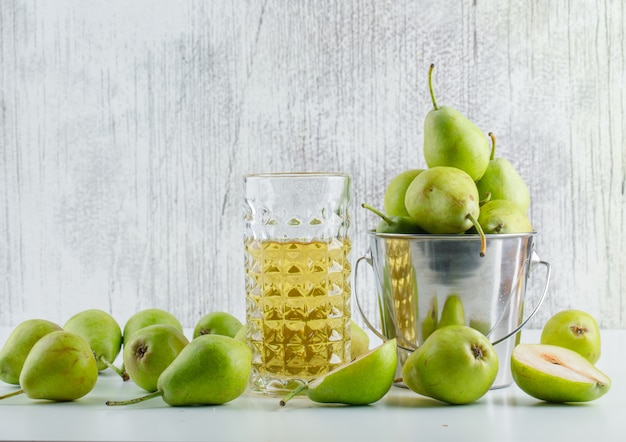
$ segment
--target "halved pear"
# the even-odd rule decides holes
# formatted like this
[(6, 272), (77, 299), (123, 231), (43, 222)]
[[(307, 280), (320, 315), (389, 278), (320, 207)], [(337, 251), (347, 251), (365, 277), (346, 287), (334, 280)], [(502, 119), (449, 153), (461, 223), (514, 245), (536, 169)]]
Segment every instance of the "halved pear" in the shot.
[(511, 369), (514, 381), (524, 392), (538, 399), (550, 402), (585, 402), (597, 399), (609, 391), (612, 383), (611, 379), (585, 358), (576, 352), (567, 348), (545, 344), (519, 344), (514, 349), (511, 359)]
[(397, 348), (395, 339), (392, 339), (361, 355), (348, 364), (341, 366), (306, 384), (301, 384), (284, 398), (280, 403), (283, 406), (293, 397), (303, 391), (312, 400), (319, 403), (338, 403), (350, 405), (366, 405), (380, 400), (390, 389), (393, 384), (397, 365)]

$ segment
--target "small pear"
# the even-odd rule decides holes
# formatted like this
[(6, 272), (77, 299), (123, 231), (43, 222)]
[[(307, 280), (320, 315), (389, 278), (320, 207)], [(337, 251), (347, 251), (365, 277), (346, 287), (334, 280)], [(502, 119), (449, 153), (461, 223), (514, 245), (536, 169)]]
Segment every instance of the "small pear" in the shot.
[(489, 163), (490, 153), (489, 143), (482, 131), (457, 110), (449, 106), (439, 106), (435, 98), (432, 81), (432, 73), (435, 66), (431, 64), (428, 77), (428, 82), (433, 108), (426, 116), (424, 124), (424, 157), (429, 168), (440, 166), (448, 166), (458, 168), (465, 171), (474, 182), (481, 179)]
[(351, 318), (350, 322), (351, 340), (351, 360), (355, 359), (362, 354), (366, 353), (369, 349), (370, 341), (369, 335), (353, 320)]
[(42, 399), (54, 401), (70, 401), (78, 399), (84, 396), (92, 390), (96, 383), (98, 376), (97, 362), (91, 349), (86, 340), (77, 334), (62, 330), (52, 332), (44, 336), (38, 341), (33, 346), (26, 359), (19, 378), (20, 390), (1, 397), (0, 399), (21, 393), (25, 393), (30, 399)]
[(384, 209), (388, 216), (408, 217), (408, 213), (405, 207), (405, 197), (406, 191), (413, 179), (423, 171), (423, 169), (409, 169), (397, 175), (389, 182), (384, 195)]
[(388, 216), (368, 204), (363, 203), (362, 207), (371, 211), (382, 218), (376, 229), (377, 234), (378, 233), (409, 234), (424, 233), (426, 232), (410, 218), (406, 216)]
[(121, 350), (122, 344), (122, 332), (120, 327), (116, 320), (108, 313), (102, 310), (96, 309), (89, 309), (80, 312), (69, 318), (64, 325), (63, 329), (77, 334), (86, 339), (94, 353), (98, 362), (98, 367), (99, 371), (109, 368), (113, 370), (125, 380), (128, 380), (128, 375), (113, 364)]
[(431, 300), (430, 306), (425, 317), (422, 320), (421, 330), (422, 334), (422, 342), (426, 340), (438, 327), (439, 310), (438, 305), (438, 298), (434, 295)]
[(506, 158), (495, 158), (496, 141), (494, 133), (488, 133), (492, 140), (492, 146), (489, 164), (485, 172), (477, 184), (480, 199), (482, 200), (488, 197), (491, 200), (507, 200), (516, 204), (525, 215), (530, 205), (530, 194), (527, 185), (513, 166)]
[(166, 403), (172, 406), (213, 405), (223, 404), (239, 397), (246, 389), (251, 372), (251, 363), (252, 355), (248, 346), (238, 340), (227, 336), (214, 334), (205, 334), (193, 339), (180, 353), (178, 357), (165, 369), (159, 378), (157, 391), (149, 395), (128, 401), (108, 401), (106, 405), (126, 405), (161, 396)]
[(497, 200), (492, 200), (484, 204), (480, 209), (478, 220), (485, 234), (497, 234), (520, 233), (532, 232), (533, 228), (526, 214), (513, 202), (506, 200), (499, 199)]
[(568, 309), (556, 313), (546, 322), (542, 330), (540, 341), (543, 344), (550, 344), (568, 348), (577, 352), (594, 364), (599, 360), (601, 353), (601, 340), (599, 327), (594, 317), (588, 313), (577, 309)]
[(610, 378), (598, 369), (588, 360), (576, 352), (565, 347), (543, 344), (520, 344), (515, 347), (511, 357), (511, 370), (514, 380), (520, 389), (535, 398), (546, 401), (558, 403), (567, 402), (585, 402), (595, 400), (607, 393), (611, 387), (612, 383)]
[(426, 170), (418, 175), (412, 182), (407, 190), (405, 197), (405, 205), (411, 219), (427, 232), (435, 234), (454, 234), (463, 233), (474, 226), (481, 238), (481, 256), (486, 253), (486, 240), (482, 229), (477, 220), (480, 211), (477, 187), (473, 180), (466, 172), (454, 167), (438, 166)]
[(126, 344), (134, 332), (146, 326), (157, 324), (167, 324), (172, 326), (181, 332), (183, 332), (183, 328), (181, 323), (174, 315), (167, 311), (156, 308), (148, 308), (140, 311), (131, 316), (124, 325), (123, 332), (123, 345), (127, 345)]
[(438, 323), (437, 328), (441, 328), (450, 325), (465, 325), (465, 317), (463, 304), (461, 298), (457, 295), (454, 294), (447, 297), (442, 310), (441, 316)]
[(7, 383), (17, 385), (19, 384), (19, 377), (26, 358), (35, 343), (44, 336), (54, 331), (58, 331), (62, 329), (58, 324), (44, 319), (29, 319), (22, 322), (15, 327), (0, 351), (0, 380)]
[(206, 334), (217, 334), (234, 337), (244, 324), (231, 314), (227, 312), (216, 311), (208, 313), (201, 318), (196, 325), (193, 332), (193, 338)]
[(320, 403), (338, 403), (350, 405), (365, 405), (373, 403), (381, 399), (390, 389), (393, 384), (397, 365), (397, 348), (395, 339), (391, 339), (377, 347), (361, 355), (353, 361), (337, 368), (306, 384), (301, 384), (284, 398), (280, 403), (283, 407), (292, 398), (303, 391), (312, 401)]
[(243, 325), (234, 337), (234, 339), (235, 339), (247, 344), (247, 324), (243, 324)]
[(123, 361), (127, 372), (131, 379), (140, 387), (151, 392), (156, 391), (158, 379), (161, 374), (188, 344), (188, 340), (181, 331), (171, 325), (163, 324), (154, 324), (136, 331), (124, 347), (123, 352)]

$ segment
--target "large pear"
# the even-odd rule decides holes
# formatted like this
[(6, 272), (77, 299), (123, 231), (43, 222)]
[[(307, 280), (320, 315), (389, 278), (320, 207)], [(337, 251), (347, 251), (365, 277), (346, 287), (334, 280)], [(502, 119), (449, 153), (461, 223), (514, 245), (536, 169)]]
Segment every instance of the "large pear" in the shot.
[(483, 132), (459, 111), (449, 106), (439, 106), (435, 98), (432, 83), (432, 72), (435, 65), (431, 65), (429, 71), (429, 86), (433, 107), (426, 116), (424, 124), (424, 157), (429, 168), (440, 166), (449, 166), (458, 168), (465, 171), (475, 181), (481, 179), (488, 165), (490, 157), (490, 149), (488, 140)]

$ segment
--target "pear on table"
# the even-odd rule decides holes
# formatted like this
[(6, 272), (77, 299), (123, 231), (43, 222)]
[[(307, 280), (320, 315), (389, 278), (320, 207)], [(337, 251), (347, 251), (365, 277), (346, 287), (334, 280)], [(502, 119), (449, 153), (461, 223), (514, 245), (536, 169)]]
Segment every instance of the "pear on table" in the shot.
[(125, 345), (131, 337), (133, 333), (147, 326), (157, 324), (166, 324), (174, 327), (182, 333), (183, 331), (183, 327), (180, 321), (171, 313), (165, 310), (157, 308), (149, 308), (140, 311), (132, 315), (126, 322), (123, 329), (123, 345)]
[(189, 342), (182, 332), (170, 325), (164, 324), (153, 324), (136, 331), (124, 347), (123, 352), (123, 361), (127, 372), (131, 379), (142, 389), (153, 392), (158, 389), (158, 380), (163, 371), (172, 363)]
[(397, 365), (397, 348), (395, 339), (391, 339), (377, 347), (361, 355), (354, 360), (331, 371), (308, 383), (302, 383), (279, 402), (283, 406), (295, 396), (303, 392), (307, 395), (310, 400), (320, 403), (335, 403), (349, 405), (365, 405), (373, 403), (381, 399), (392, 388)]
[(408, 388), (417, 393), (429, 397), (451, 404), (466, 404), (476, 401), (490, 389), (496, 377), (498, 369), (498, 359), (497, 354), (491, 343), (484, 335), (470, 327), (462, 325), (449, 325), (434, 331), (405, 361), (402, 371), (403, 381)]
[(235, 337), (242, 327), (243, 326), (242, 322), (230, 313), (221, 311), (217, 311), (208, 313), (198, 320), (194, 328), (193, 334), (193, 338), (206, 334), (217, 334), (231, 337)]
[(568, 348), (545, 344), (520, 344), (515, 347), (511, 357), (511, 370), (514, 380), (520, 389), (536, 399), (557, 403), (572, 402), (588, 402), (599, 398), (608, 392), (612, 384), (611, 379), (580, 354)]
[(577, 309), (568, 309), (556, 313), (546, 322), (542, 330), (540, 341), (543, 344), (550, 344), (568, 348), (577, 352), (594, 364), (599, 360), (601, 353), (601, 339), (599, 327), (594, 317), (588, 313)]
[(156, 391), (148, 395), (126, 401), (107, 401), (107, 405), (112, 406), (133, 404), (161, 396), (164, 402), (172, 406), (213, 405), (223, 404), (235, 399), (245, 391), (251, 372), (251, 366), (252, 354), (247, 345), (239, 340), (224, 335), (214, 334), (205, 334), (193, 339), (180, 353), (176, 359), (163, 371), (159, 378)]
[(71, 401), (81, 398), (90, 392), (95, 385), (98, 377), (98, 366), (92, 350), (86, 340), (77, 334), (61, 330), (48, 333), (35, 343), (26, 358), (19, 379), (20, 390), (0, 397), (2, 399), (19, 394), (24, 393), (31, 399), (40, 399), (54, 401)]
[(29, 319), (20, 323), (14, 328), (0, 351), (0, 378), (4, 383), (19, 385), (19, 378), (25, 361), (28, 354), (37, 341), (38, 341), (44, 336), (54, 331), (58, 331), (62, 330), (61, 326), (53, 322), (43, 319)]
[(122, 346), (122, 332), (120, 327), (116, 320), (108, 313), (99, 309), (89, 309), (80, 312), (69, 318), (63, 326), (63, 329), (77, 334), (83, 337), (89, 344), (96, 357), (99, 372), (108, 368), (112, 370), (125, 380), (129, 379), (128, 374), (113, 364), (121, 350)]

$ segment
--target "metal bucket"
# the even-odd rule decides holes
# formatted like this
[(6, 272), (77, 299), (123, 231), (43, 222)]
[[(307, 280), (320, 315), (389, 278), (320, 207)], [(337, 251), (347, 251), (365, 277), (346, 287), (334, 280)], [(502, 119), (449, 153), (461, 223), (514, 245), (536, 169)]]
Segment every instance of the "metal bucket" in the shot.
[[(487, 336), (495, 347), (499, 361), (499, 370), (492, 388), (506, 387), (511, 384), (510, 359), (514, 347), (519, 341), (521, 329), (536, 313), (545, 299), (551, 275), (550, 263), (540, 260), (534, 250), (533, 240), (535, 233), (487, 235), (486, 256), (480, 257), (480, 239), (478, 235), (384, 234), (369, 232), (370, 246), (367, 254), (357, 260), (354, 275), (355, 298), (366, 325), (383, 340), (396, 337), (398, 344), (398, 378), (407, 357), (436, 329), (448, 297), (455, 297), (457, 314), (461, 304), (465, 324), (477, 329)], [(368, 320), (363, 311), (356, 289), (356, 279), (362, 262), (368, 262), (374, 271), (381, 319), (382, 335)], [(542, 293), (535, 307), (524, 320), (524, 315), (527, 281), (531, 273), (539, 265), (545, 266), (545, 280)]]

